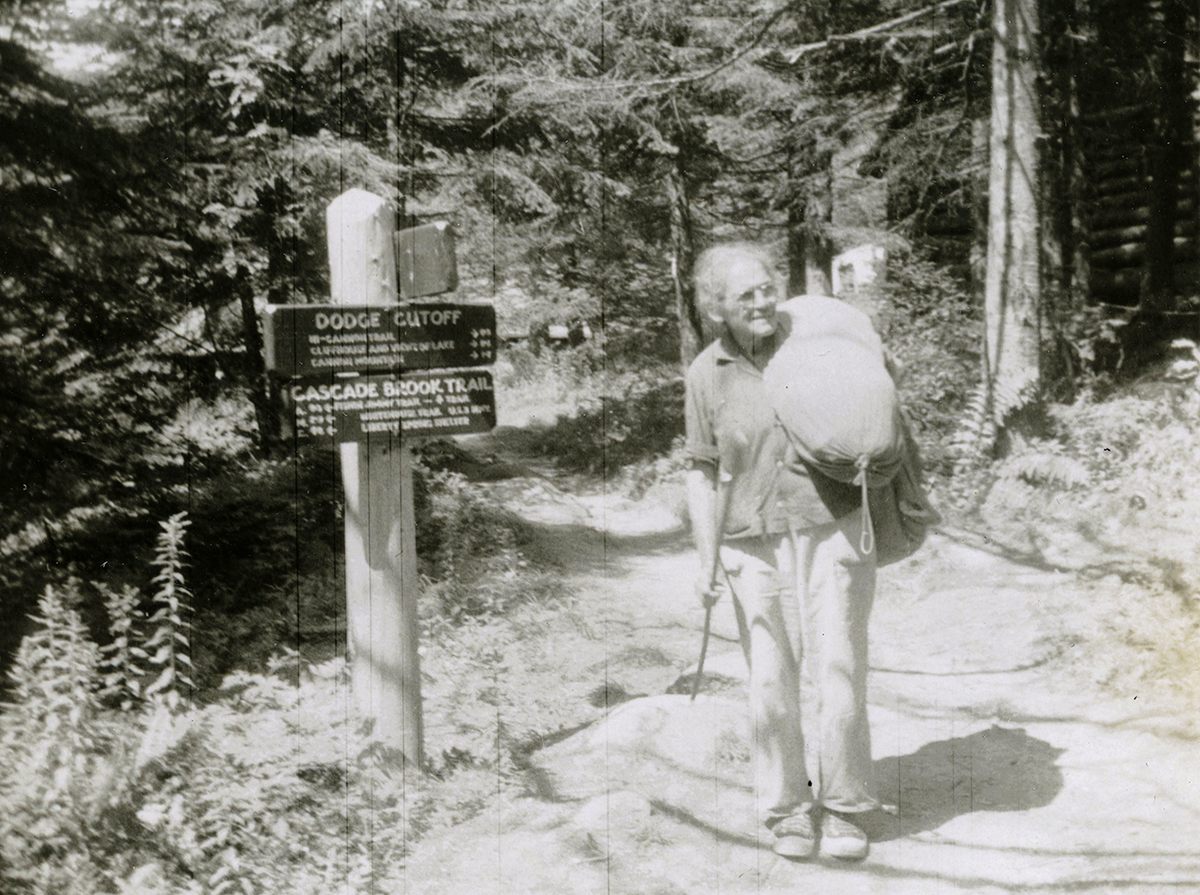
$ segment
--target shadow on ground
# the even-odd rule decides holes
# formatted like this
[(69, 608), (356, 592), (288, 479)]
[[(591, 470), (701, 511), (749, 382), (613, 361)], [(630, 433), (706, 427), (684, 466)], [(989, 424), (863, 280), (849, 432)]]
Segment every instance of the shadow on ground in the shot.
[(1021, 729), (994, 727), (965, 736), (928, 743), (909, 755), (887, 757), (875, 762), (875, 776), (882, 800), (898, 807), (896, 815), (878, 812), (869, 816), (869, 832), (874, 841), (884, 841), (936, 829), (956, 817), (978, 811), (1024, 811), (1049, 805), (1063, 787), (1063, 777), (1057, 762), (1063, 751)]

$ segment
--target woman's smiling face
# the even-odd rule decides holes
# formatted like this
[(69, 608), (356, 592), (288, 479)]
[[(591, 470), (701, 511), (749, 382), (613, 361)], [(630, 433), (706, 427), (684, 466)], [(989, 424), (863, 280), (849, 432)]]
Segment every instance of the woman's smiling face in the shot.
[(754, 257), (741, 257), (735, 259), (726, 272), (724, 293), (716, 308), (715, 318), (726, 325), (736, 341), (744, 348), (748, 349), (773, 335), (778, 327), (776, 308), (778, 297), (775, 277)]

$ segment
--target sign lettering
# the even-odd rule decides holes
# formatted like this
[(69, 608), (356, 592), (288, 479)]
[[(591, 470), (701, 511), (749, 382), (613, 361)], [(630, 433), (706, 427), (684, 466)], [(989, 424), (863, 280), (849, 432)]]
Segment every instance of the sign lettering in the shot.
[(374, 432), (407, 437), (422, 435), (453, 435), (488, 431), (495, 426), (494, 388), (491, 371), (458, 370), (316, 381), (312, 380), (293, 382), (286, 392), (297, 436), (311, 438), (320, 444), (361, 441)]
[(286, 305), (268, 306), (264, 315), (265, 357), (268, 370), (283, 376), (292, 377), (341, 372), (375, 372), (486, 365), (494, 362), (496, 354), (496, 319), (493, 305), (480, 303), (423, 303), (392, 306)]

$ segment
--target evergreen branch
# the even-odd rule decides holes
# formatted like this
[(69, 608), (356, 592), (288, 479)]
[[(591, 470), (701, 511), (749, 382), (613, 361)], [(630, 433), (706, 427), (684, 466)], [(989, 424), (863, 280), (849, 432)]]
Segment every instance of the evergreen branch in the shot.
[[(745, 167), (773, 156), (783, 155), (789, 152), (789, 147), (783, 146), (775, 146), (758, 154), (741, 158), (717, 148), (716, 154), (723, 160), (731, 164), (745, 168)], [(784, 169), (782, 165), (779, 169), (772, 169), (771, 174)]]
[(794, 65), (804, 56), (840, 43), (863, 40), (944, 10), (962, 5), (975, 0), (941, 0), (943, 1), (905, 14), (890, 20), (845, 34), (831, 36), (824, 40), (806, 44), (781, 53), (789, 65)]
[[(755, 50), (772, 28), (790, 9), (790, 4), (785, 4), (771, 14), (747, 44), (719, 63), (701, 71), (671, 77), (647, 80), (624, 79), (620, 80), (543, 78), (535, 80), (523, 76), (519, 79), (525, 87), (547, 83), (563, 93), (588, 93), (604, 91), (650, 90), (676, 87), (700, 82), (711, 78), (734, 65)], [(500, 124), (511, 117), (511, 113), (492, 124), (488, 132), (495, 130)]]
[(941, 170), (942, 160), (947, 150), (963, 127), (971, 122), (969, 105), (964, 103), (960, 117), (948, 128), (944, 137), (939, 140), (933, 161), (925, 167), (928, 173), (922, 184), (916, 203), (914, 217), (917, 226), (922, 227), (930, 209), (926, 205), (929, 193), (935, 181), (937, 172)]

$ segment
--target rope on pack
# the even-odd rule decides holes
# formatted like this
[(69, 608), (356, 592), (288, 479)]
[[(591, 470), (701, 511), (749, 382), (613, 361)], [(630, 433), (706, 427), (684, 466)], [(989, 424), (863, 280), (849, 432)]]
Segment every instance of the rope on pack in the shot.
[(865, 454), (857, 458), (856, 465), (858, 472), (853, 483), (861, 485), (862, 525), (859, 544), (861, 552), (865, 555), (869, 555), (874, 552), (875, 540), (869, 500), (868, 473), (870, 457)]
[[(857, 472), (851, 482), (861, 487), (862, 525), (859, 546), (864, 555), (873, 554), (875, 547), (875, 538), (869, 500), (869, 469), (872, 458), (867, 454), (862, 454), (854, 461)], [(821, 465), (818, 461), (812, 459), (810, 455), (802, 446), (775, 411), (775, 418), (787, 441), (801, 458), (811, 462), (820, 469)], [(841, 476), (837, 476), (839, 481), (846, 481)]]

